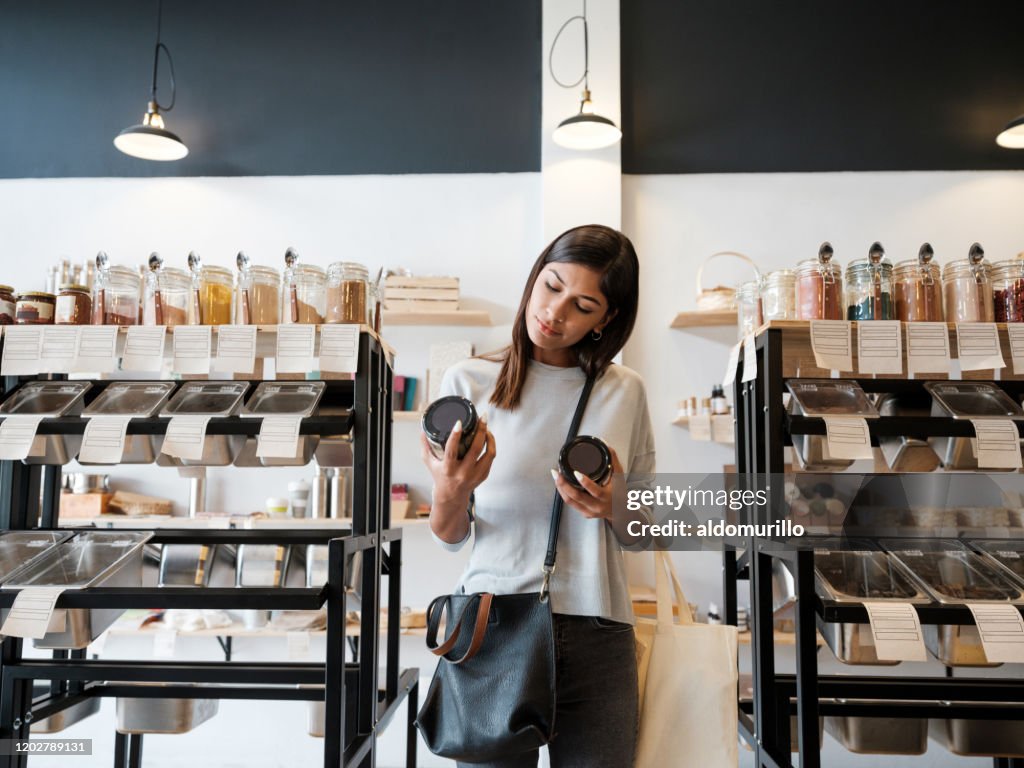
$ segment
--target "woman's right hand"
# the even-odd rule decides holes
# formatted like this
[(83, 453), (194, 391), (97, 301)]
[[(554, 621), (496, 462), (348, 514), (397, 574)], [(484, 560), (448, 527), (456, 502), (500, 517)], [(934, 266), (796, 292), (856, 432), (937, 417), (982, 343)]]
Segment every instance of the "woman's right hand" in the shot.
[(421, 431), (421, 458), (433, 477), (433, 502), (431, 510), (431, 526), (435, 534), (445, 541), (454, 542), (462, 541), (468, 533), (468, 519), (467, 512), (472, 492), (487, 478), (496, 455), (495, 438), (487, 428), (486, 414), (480, 420), (473, 441), (462, 460), (458, 458), (458, 447), (461, 437), (461, 423), (457, 424), (447, 439), (443, 459), (438, 459), (433, 453), (425, 435)]

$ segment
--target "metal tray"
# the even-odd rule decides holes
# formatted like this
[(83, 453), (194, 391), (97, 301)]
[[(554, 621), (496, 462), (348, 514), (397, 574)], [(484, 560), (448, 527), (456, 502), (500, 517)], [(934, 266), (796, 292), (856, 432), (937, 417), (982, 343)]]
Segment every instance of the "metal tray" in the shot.
[(65, 531), (8, 531), (0, 534), (0, 583), (5, 583), (21, 569), (31, 564), (44, 555), (53, 547), (73, 536), (73, 532)]
[(117, 724), (116, 730), (123, 734), (178, 734), (187, 733), (214, 716), (219, 708), (219, 699), (198, 699), (131, 697), (118, 697), (116, 702)]
[[(161, 410), (160, 415), (167, 417), (190, 415), (221, 417), (236, 415), (241, 407), (243, 398), (249, 387), (248, 383), (239, 381), (209, 381), (205, 382), (188, 382), (182, 385), (171, 399)], [(241, 435), (206, 435), (202, 457), (198, 460), (185, 459), (159, 454), (157, 464), (164, 466), (226, 466), (233, 463), (245, 442), (245, 437)]]
[[(92, 387), (88, 381), (36, 381), (24, 384), (0, 405), (0, 415), (30, 415), (50, 417), (75, 416), (82, 414), (84, 394)], [(68, 435), (37, 436), (28, 456), (21, 461), (26, 464), (64, 465), (71, 461), (78, 453), (82, 440), (82, 435)]]
[[(242, 416), (261, 416), (287, 415), (307, 418), (314, 414), (325, 390), (327, 384), (322, 381), (297, 382), (261, 382), (240, 412)], [(235, 466), (303, 466), (311, 460), (319, 442), (319, 436), (305, 435), (299, 437), (295, 456), (284, 458), (257, 457), (256, 450), (258, 440), (254, 437), (248, 438), (235, 462)]]
[(955, 754), (965, 756), (996, 757), (1024, 757), (1024, 721), (1012, 720), (932, 719), (929, 724), (929, 735), (931, 739)]
[(1012, 578), (1016, 579), (1017, 583), (1024, 588), (1024, 540), (992, 539), (990, 540), (970, 540), (970, 545), (996, 562), (1003, 568), (1010, 572)]
[[(101, 703), (100, 697), (92, 696), (72, 705), (48, 717), (38, 721), (34, 721), (31, 725), (31, 734), (50, 734), (62, 731), (99, 711)], [(47, 686), (46, 691), (50, 691)]]
[(211, 575), (217, 552), (217, 545), (193, 544), (164, 544), (161, 549), (158, 582), (158, 586), (186, 586), (205, 587), (209, 585)]
[[(108, 385), (104, 390), (83, 412), (82, 416), (131, 416), (143, 418), (150, 417), (157, 413), (169, 399), (176, 386), (175, 382), (147, 381), (115, 382)], [(163, 435), (126, 435), (121, 464), (148, 464), (153, 462), (159, 453), (163, 439)], [(80, 464), (87, 465), (91, 463), (79, 461)]]
[[(928, 718), (892, 718), (845, 716), (830, 716), (825, 718), (825, 730), (847, 750), (858, 754), (887, 754), (920, 755), (927, 751), (928, 729)], [(879, 700), (879, 704), (888, 703)]]
[[(797, 379), (786, 382), (791, 395), (789, 407), (791, 413), (804, 416), (857, 416), (865, 418), (878, 418), (878, 413), (858, 384), (850, 381), (826, 379)], [(826, 437), (818, 435), (793, 435), (792, 442), (795, 456), (801, 468), (807, 471), (838, 471), (849, 468), (854, 460), (833, 458), (828, 454)]]
[[(16, 588), (34, 586), (61, 586), (69, 588), (109, 587), (139, 587), (142, 581), (142, 561), (144, 544), (154, 535), (150, 532), (116, 531), (90, 531), (80, 533), (50, 549), (45, 553), (11, 575), (5, 586)], [(106, 608), (84, 609), (65, 609), (66, 619), (64, 632), (48, 632), (43, 638), (33, 641), (36, 648), (67, 649), (83, 649), (114, 622), (125, 610), (120, 608)]]
[[(879, 447), (888, 466), (893, 472), (929, 472), (935, 470), (940, 464), (939, 457), (926, 440), (911, 437), (901, 436), (899, 437), (879, 437)], [(876, 406), (881, 416), (918, 417), (927, 418), (930, 414), (930, 405), (927, 401), (922, 402), (917, 398), (891, 394), (884, 394), (877, 399)]]
[[(931, 415), (961, 419), (989, 419), (996, 418), (1020, 420), (1024, 418), (1024, 411), (998, 387), (990, 383), (980, 382), (927, 382), (924, 386), (933, 397)], [(944, 467), (950, 470), (971, 470), (979, 468), (972, 443), (972, 438), (962, 437), (929, 437), (929, 443), (940, 458)]]
[(290, 558), (290, 547), (282, 545), (250, 544), (243, 544), (238, 546), (235, 583), (237, 587), (280, 587), (284, 585)]

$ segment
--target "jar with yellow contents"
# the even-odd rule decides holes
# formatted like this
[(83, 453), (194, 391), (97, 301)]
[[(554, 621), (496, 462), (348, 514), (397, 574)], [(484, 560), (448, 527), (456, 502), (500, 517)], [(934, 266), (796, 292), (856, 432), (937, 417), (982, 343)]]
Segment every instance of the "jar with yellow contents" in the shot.
[(199, 323), (205, 325), (217, 325), (230, 324), (232, 320), (232, 309), (234, 278), (232, 271), (226, 268), (215, 266), (202, 266), (196, 274), (197, 282), (199, 313)]

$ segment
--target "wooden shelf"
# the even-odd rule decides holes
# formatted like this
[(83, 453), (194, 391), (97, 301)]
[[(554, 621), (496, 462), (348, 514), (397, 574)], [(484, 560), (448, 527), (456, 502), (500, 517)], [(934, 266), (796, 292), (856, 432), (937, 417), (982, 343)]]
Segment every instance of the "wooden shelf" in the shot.
[(422, 411), (393, 411), (393, 420), (396, 422), (420, 422), (422, 415)]
[(419, 325), (436, 326), (492, 326), (492, 321), (489, 313), (485, 311), (463, 310), (436, 312), (423, 311), (419, 312), (405, 312), (390, 310), (382, 310), (382, 322), (384, 326), (415, 326)]
[[(731, 414), (720, 414), (712, 415), (711, 432), (712, 438), (710, 441), (725, 445), (734, 445), (734, 427), (733, 423), (734, 419), (733, 415)], [(675, 426), (687, 429), (690, 427), (691, 417), (688, 416), (678, 415), (671, 423)], [(728, 435), (730, 439), (714, 439), (714, 435), (717, 430), (720, 437), (724, 434)]]
[(678, 329), (685, 328), (734, 326), (738, 323), (737, 311), (735, 309), (720, 311), (689, 311), (679, 312), (673, 320), (670, 327)]

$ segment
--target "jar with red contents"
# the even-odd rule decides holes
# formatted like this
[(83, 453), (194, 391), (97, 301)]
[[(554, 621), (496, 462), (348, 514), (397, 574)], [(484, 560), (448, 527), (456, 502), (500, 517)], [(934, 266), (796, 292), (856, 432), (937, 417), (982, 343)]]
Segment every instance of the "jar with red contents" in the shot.
[(907, 322), (940, 322), (944, 319), (941, 275), (938, 265), (933, 263), (934, 251), (929, 243), (924, 243), (919, 250), (918, 259), (910, 259), (897, 263), (894, 268), (895, 298), (896, 319)]
[(819, 249), (818, 257), (799, 262), (796, 271), (796, 305), (797, 319), (802, 320), (824, 319), (829, 320), (842, 320), (846, 311), (843, 302), (843, 283), (841, 267), (831, 261), (834, 253), (831, 244), (825, 241)]
[(999, 322), (1024, 322), (1024, 257), (998, 262), (993, 265), (993, 292), (995, 320)]

